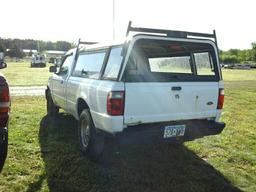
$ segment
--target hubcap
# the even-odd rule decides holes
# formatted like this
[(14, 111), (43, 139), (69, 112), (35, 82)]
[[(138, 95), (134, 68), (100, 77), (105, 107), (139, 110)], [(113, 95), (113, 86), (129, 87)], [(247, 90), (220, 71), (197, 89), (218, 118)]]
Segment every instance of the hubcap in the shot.
[(84, 118), (81, 122), (81, 142), (83, 146), (84, 147), (86, 148), (88, 146), (90, 138), (90, 131), (89, 126), (85, 119)]

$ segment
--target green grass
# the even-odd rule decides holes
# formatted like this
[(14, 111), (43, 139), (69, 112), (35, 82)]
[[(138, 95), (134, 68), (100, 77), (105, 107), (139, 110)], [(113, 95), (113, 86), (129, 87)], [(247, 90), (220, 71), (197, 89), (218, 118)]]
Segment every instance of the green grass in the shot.
[(246, 70), (230, 69), (222, 69), (222, 72), (224, 81), (256, 81), (256, 69)]
[[(49, 64), (44, 68), (31, 68), (29, 62), (7, 62), (8, 66), (6, 69), (2, 69), (0, 72), (4, 74), (8, 80), (9, 84), (12, 86), (23, 86), (42, 85), (46, 85), (48, 79), (51, 74), (49, 71)], [(238, 70), (226, 69), (222, 69), (223, 77), (225, 81), (239, 81), (242, 79), (243, 81), (247, 80), (248, 81), (256, 81), (256, 71), (255, 69), (249, 70)]]
[(0, 72), (5, 75), (9, 82), (10, 86), (22, 86), (41, 85), (46, 85), (47, 83), (48, 77), (51, 75), (49, 71), (49, 65), (46, 66), (48, 67), (40, 68), (32, 68), (30, 67), (30, 63), (26, 62), (8, 62), (7, 65), (8, 65), (7, 68), (1, 70)]
[[(134, 191), (237, 191), (241, 190), (255, 192), (256, 190), (256, 106), (256, 70), (224, 70), (223, 72), (225, 83), (225, 104), (222, 119), (227, 125), (223, 132), (217, 136), (206, 137), (192, 142), (187, 142), (182, 146), (164, 143), (141, 145), (121, 145), (115, 142), (107, 142), (106, 149), (100, 162), (92, 162), (81, 154), (78, 150), (76, 131), (77, 122), (70, 116), (62, 112), (56, 120), (50, 119), (45, 116), (45, 101), (43, 97), (12, 97), (12, 107), (9, 134), (9, 154), (3, 171), (0, 175), (0, 191)], [(8, 68), (3, 70), (11, 85), (45, 85), (49, 75), (48, 68), (30, 68), (28, 63), (9, 63)]]
[(227, 125), (222, 134), (217, 136), (202, 139), (185, 144), (202, 158), (211, 164), (233, 183), (241, 189), (247, 191), (256, 191), (256, 124), (255, 126), (256, 118), (256, 104), (255, 100), (256, 96), (256, 81), (244, 81), (238, 82), (234, 81), (232, 82), (226, 82), (225, 95), (226, 93), (225, 104), (222, 119)]
[(221, 119), (228, 125), (220, 135), (207, 137), (180, 145), (164, 143), (140, 145), (121, 145), (113, 141), (108, 141), (101, 162), (93, 162), (82, 155), (78, 150), (76, 131), (77, 122), (69, 115), (62, 113), (55, 120), (45, 117), (45, 101), (43, 97), (13, 98), (12, 103), (12, 112), (9, 131), (9, 151), (8, 158), (0, 178), (0, 191), (133, 191), (158, 191), (162, 192), (171, 191), (237, 191), (241, 190), (255, 192), (256, 188), (256, 127), (255, 123), (256, 117), (256, 81), (231, 81), (226, 83), (226, 89), (225, 108)]

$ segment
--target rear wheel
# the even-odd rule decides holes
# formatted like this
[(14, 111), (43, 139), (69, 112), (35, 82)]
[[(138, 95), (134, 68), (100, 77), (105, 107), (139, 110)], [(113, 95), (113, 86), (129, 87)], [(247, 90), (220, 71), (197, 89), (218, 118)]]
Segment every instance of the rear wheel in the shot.
[(104, 135), (101, 133), (97, 133), (95, 128), (90, 114), (89, 109), (84, 109), (81, 114), (80, 117), (78, 127), (78, 135), (80, 150), (81, 150), (83, 154), (87, 155), (92, 158), (97, 159), (100, 157), (103, 151), (104, 147)]
[(49, 90), (48, 90), (46, 94), (47, 94), (47, 115), (51, 116), (55, 116), (57, 115), (59, 111), (59, 107), (55, 105), (53, 101)]

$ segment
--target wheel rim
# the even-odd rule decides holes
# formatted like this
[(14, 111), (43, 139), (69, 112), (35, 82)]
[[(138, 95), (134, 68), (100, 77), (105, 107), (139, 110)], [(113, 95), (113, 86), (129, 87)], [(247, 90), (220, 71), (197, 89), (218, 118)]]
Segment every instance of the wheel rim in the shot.
[(90, 136), (90, 131), (89, 126), (86, 120), (84, 118), (81, 122), (81, 142), (83, 146), (83, 147), (87, 148), (88, 144), (89, 144)]

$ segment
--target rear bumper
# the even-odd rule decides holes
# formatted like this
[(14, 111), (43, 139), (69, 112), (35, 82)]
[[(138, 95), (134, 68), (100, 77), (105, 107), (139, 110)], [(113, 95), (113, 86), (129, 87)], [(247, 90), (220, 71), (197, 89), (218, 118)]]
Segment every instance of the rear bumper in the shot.
[[(211, 135), (216, 135), (221, 133), (225, 127), (225, 123), (218, 122), (205, 120), (191, 120), (189, 121), (183, 121), (169, 122), (149, 124), (145, 124), (127, 127), (123, 132), (118, 133), (115, 135), (121, 143), (133, 143), (153, 141), (189, 141), (206, 136)], [(169, 138), (165, 139), (163, 138), (165, 125), (166, 126), (170, 126), (168, 125), (186, 125), (186, 128), (184, 136), (174, 137)]]

